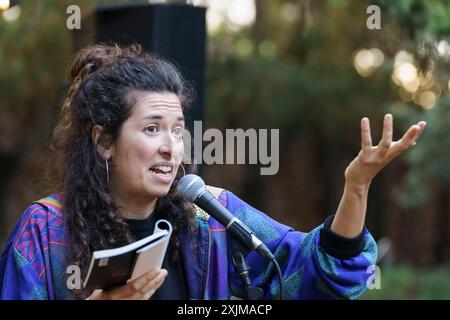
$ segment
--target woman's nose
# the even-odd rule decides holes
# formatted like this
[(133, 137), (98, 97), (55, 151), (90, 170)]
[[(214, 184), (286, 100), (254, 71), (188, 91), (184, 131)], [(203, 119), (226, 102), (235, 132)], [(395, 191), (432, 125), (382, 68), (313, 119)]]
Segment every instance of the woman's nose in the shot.
[(174, 146), (175, 143), (174, 138), (171, 133), (167, 133), (165, 134), (164, 134), (163, 140), (160, 146), (159, 151), (164, 154), (172, 155)]

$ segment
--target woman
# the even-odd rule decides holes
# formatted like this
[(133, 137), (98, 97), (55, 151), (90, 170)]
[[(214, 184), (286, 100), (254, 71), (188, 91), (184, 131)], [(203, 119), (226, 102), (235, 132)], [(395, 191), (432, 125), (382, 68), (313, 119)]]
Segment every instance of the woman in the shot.
[[(62, 191), (35, 202), (25, 211), (10, 236), (0, 264), (1, 299), (228, 299), (233, 296), (245, 298), (245, 292), (232, 264), (230, 239), (223, 226), (198, 208), (186, 205), (174, 189), (182, 173), (184, 110), (189, 103), (189, 90), (179, 72), (170, 63), (145, 53), (138, 47), (98, 45), (81, 50), (73, 63), (70, 74), (72, 83), (53, 137), (55, 184)], [(383, 138), (378, 146), (372, 147), (368, 118), (361, 121), (362, 150), (345, 171), (345, 190), (336, 214), (309, 233), (302, 233), (278, 223), (226, 190), (211, 188), (222, 204), (251, 228), (275, 255), (282, 269), (285, 299), (305, 299), (356, 298), (367, 290), (368, 270), (376, 261), (376, 244), (364, 225), (368, 189), (373, 177), (388, 163), (415, 143), (425, 126), (424, 121), (412, 126), (399, 141), (392, 142), (392, 115), (386, 115), (384, 122)], [(78, 266), (84, 279), (92, 251), (120, 246), (152, 234), (154, 222), (162, 216), (174, 225), (174, 234), (162, 269), (149, 271), (139, 278), (121, 287), (91, 292), (70, 285), (67, 266)], [(252, 285), (264, 289), (263, 299), (279, 298), (280, 293), (278, 279), (271, 264), (252, 251), (247, 257)]]

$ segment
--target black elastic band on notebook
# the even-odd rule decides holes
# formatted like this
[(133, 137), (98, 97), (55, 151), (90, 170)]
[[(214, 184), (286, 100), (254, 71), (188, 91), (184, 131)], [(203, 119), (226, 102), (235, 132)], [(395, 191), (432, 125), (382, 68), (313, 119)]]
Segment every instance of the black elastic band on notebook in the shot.
[(327, 253), (332, 256), (341, 259), (345, 259), (354, 257), (358, 255), (363, 251), (364, 247), (364, 232), (365, 226), (361, 234), (354, 238), (348, 238), (338, 235), (331, 230), (331, 225), (335, 216), (333, 214), (325, 219), (324, 226), (320, 232), (320, 244), (322, 248), (324, 248)]

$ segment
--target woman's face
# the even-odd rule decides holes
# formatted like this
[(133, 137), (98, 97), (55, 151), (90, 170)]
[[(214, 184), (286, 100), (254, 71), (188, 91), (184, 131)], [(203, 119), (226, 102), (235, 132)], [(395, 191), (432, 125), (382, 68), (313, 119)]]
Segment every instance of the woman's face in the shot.
[(184, 119), (179, 99), (175, 94), (167, 93), (140, 92), (135, 94), (136, 103), (132, 110), (131, 116), (123, 123), (119, 137), (113, 146), (111, 159), (113, 164), (110, 171), (114, 191), (119, 193), (119, 196), (128, 199), (145, 199), (150, 200), (166, 195), (177, 173), (178, 168), (182, 160), (184, 149), (183, 141)]

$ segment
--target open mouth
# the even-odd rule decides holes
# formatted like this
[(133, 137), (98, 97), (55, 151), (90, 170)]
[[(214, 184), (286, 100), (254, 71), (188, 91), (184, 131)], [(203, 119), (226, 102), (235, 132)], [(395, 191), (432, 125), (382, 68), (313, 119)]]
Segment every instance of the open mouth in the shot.
[(158, 166), (151, 167), (150, 170), (159, 176), (166, 178), (170, 177), (172, 175), (173, 167), (171, 166), (162, 165), (158, 165)]

